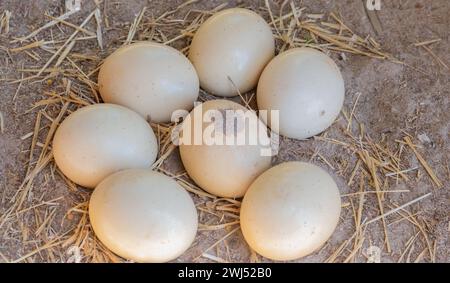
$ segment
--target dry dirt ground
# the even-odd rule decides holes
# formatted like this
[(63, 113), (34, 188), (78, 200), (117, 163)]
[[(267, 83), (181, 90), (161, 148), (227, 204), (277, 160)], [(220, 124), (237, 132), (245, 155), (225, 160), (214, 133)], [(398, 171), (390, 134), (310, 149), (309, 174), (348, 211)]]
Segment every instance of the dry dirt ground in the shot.
[[(386, 212), (428, 193), (432, 194), (386, 217), (387, 242), (382, 221), (376, 221), (366, 226), (359, 242), (351, 238), (355, 231), (355, 214), (361, 206), (360, 220), (371, 220), (381, 214), (376, 193), (366, 193), (362, 207), (359, 194), (344, 196), (341, 220), (334, 234), (321, 250), (298, 261), (303, 262), (341, 261), (364, 262), (376, 259), (377, 246), (381, 251), (379, 259), (383, 262), (412, 261), (431, 262), (449, 262), (449, 192), (450, 181), (449, 162), (450, 89), (449, 79), (450, 51), (449, 47), (450, 5), (449, 0), (421, 1), (382, 1), (381, 9), (378, 13), (382, 26), (381, 34), (376, 35), (360, 0), (350, 1), (294, 1), (297, 8), (306, 7), (305, 13), (324, 14), (322, 20), (331, 21), (329, 13), (339, 14), (344, 23), (356, 33), (363, 36), (372, 35), (381, 45), (383, 50), (390, 53), (404, 64), (347, 53), (335, 52), (331, 54), (341, 69), (346, 83), (345, 113), (354, 112), (351, 130), (355, 135), (361, 134), (359, 125), (364, 124), (364, 132), (374, 143), (381, 144), (394, 151), (401, 149), (401, 169), (413, 169), (405, 174), (409, 180), (385, 177), (386, 171), (377, 172), (385, 190), (394, 192), (385, 193), (382, 203)], [(61, 23), (41, 32), (32, 41), (12, 43), (15, 38), (24, 36), (51, 20), (46, 14), (57, 17), (65, 12), (63, 1), (32, 1), (0, 0), (0, 15), (6, 10), (11, 12), (9, 32), (0, 31), (0, 112), (3, 126), (0, 135), (0, 218), (0, 262), (19, 260), (29, 262), (52, 261), (94, 261), (111, 260), (110, 257), (93, 256), (86, 248), (79, 250), (61, 242), (69, 237), (85, 212), (81, 209), (68, 210), (88, 199), (89, 191), (82, 188), (70, 188), (57, 172), (52, 162), (38, 174), (29, 189), (20, 208), (5, 218), (27, 173), (32, 138), (26, 135), (33, 132), (38, 111), (44, 109), (48, 118), (42, 116), (42, 127), (37, 138), (38, 143), (44, 144), (51, 120), (56, 117), (61, 105), (40, 106), (30, 110), (36, 102), (48, 97), (44, 93), (65, 91), (61, 83), (61, 74), (49, 80), (18, 83), (13, 81), (31, 74), (20, 69), (40, 68), (51, 56), (53, 45), (60, 46), (63, 42), (48, 44), (50, 52), (38, 47), (27, 50), (29, 54), (9, 50), (39, 40), (66, 39), (75, 29)], [(146, 6), (145, 19), (154, 18), (180, 5), (184, 1), (134, 0), (107, 0), (100, 4), (104, 50), (100, 50), (96, 39), (80, 40), (73, 48), (71, 58), (86, 74), (95, 69), (99, 62), (122, 43), (129, 31), (129, 27), (141, 9)], [(358, 169), (353, 182), (348, 183), (354, 169), (359, 159), (353, 151), (338, 144), (318, 139), (300, 141), (283, 138), (279, 155), (272, 160), (274, 164), (289, 160), (310, 161), (319, 165), (333, 175), (343, 195), (358, 192), (360, 176), (368, 170)], [(242, 262), (267, 260), (251, 253), (236, 225), (212, 231), (200, 231), (193, 245), (178, 261), (221, 261)], [(402, 143), (407, 134), (443, 184), (442, 188), (437, 188), (423, 166), (409, 147)], [(349, 122), (343, 113), (327, 132), (327, 138), (335, 140), (348, 140), (345, 130)], [(239, 6), (251, 8), (270, 21), (264, 1), (228, 1), (228, 7)], [(185, 15), (188, 10), (211, 10), (225, 1), (198, 1), (181, 9), (175, 15)], [(82, 4), (82, 10), (66, 20), (78, 26), (95, 7), (95, 2), (86, 0)], [(175, 174), (183, 171), (176, 149), (162, 166)], [(232, 222), (233, 218), (218, 219), (209, 213), (200, 212), (200, 223), (209, 224)], [(196, 204), (206, 210), (215, 204), (195, 195)], [(374, 191), (370, 176), (366, 174), (362, 188), (366, 191)], [(282, 1), (269, 1), (274, 14), (278, 17)], [(170, 44), (180, 49), (190, 44), (188, 37)], [(148, 39), (151, 29), (146, 31), (138, 30), (135, 39)], [(31, 168), (35, 165), (41, 149), (36, 145)], [(413, 44), (433, 39), (441, 40), (422, 47)], [(201, 254), (227, 234), (231, 234), (205, 253), (211, 256)], [(174, 38), (180, 31), (170, 32), (170, 26), (166, 38)], [(95, 32), (95, 20), (85, 27)], [(74, 85), (81, 92), (89, 92), (86, 87)], [(285, 14), (290, 10), (288, 1), (284, 8)], [(93, 58), (76, 56), (76, 54), (88, 55)], [(81, 241), (94, 238), (86, 235)], [(67, 61), (61, 66), (69, 66)]]

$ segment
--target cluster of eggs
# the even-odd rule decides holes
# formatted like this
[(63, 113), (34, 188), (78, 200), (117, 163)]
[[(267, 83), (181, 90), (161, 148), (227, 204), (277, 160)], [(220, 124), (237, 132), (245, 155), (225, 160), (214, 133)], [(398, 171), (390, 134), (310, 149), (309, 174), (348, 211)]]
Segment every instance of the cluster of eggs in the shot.
[[(127, 259), (140, 262), (165, 262), (175, 259), (188, 249), (195, 239), (198, 223), (198, 215), (192, 198), (174, 179), (150, 169), (158, 155), (158, 142), (147, 120), (158, 123), (170, 122), (173, 111), (181, 109), (195, 113), (194, 103), (197, 99), (200, 87), (212, 94), (223, 97), (235, 96), (257, 87), (257, 103), (260, 110), (280, 110), (279, 134), (292, 138), (305, 139), (321, 132), (331, 125), (342, 107), (344, 95), (344, 83), (336, 64), (325, 54), (310, 48), (295, 48), (275, 56), (275, 41), (269, 25), (257, 14), (247, 9), (233, 8), (217, 13), (204, 22), (193, 37), (188, 58), (173, 48), (153, 42), (136, 43), (120, 48), (106, 59), (100, 69), (98, 79), (99, 90), (104, 103), (84, 107), (70, 114), (61, 124), (55, 134), (53, 144), (54, 159), (61, 171), (73, 182), (94, 189), (89, 206), (89, 216), (94, 231), (101, 242), (112, 251)], [(260, 145), (202, 145), (180, 144), (180, 155), (187, 173), (201, 188), (219, 197), (234, 198), (243, 197), (240, 213), (240, 222), (244, 238), (254, 250), (265, 257), (277, 260), (291, 260), (310, 254), (321, 246), (330, 237), (338, 222), (341, 207), (339, 191), (331, 176), (317, 166), (302, 162), (286, 162), (271, 168), (271, 157), (260, 155)], [(246, 109), (237, 103), (222, 98), (202, 103), (201, 115), (208, 110)], [(259, 121), (267, 131), (270, 117)]]

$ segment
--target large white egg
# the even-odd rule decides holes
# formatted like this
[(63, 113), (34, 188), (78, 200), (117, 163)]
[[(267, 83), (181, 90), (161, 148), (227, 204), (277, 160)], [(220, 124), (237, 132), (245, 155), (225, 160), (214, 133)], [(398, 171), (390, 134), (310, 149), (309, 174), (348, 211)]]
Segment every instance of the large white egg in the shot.
[[(320, 133), (329, 127), (337, 117), (342, 107), (345, 93), (344, 82), (338, 67), (331, 58), (319, 51), (309, 48), (295, 48), (277, 55), (266, 67), (259, 80), (257, 91), (257, 102), (259, 110), (279, 110), (279, 133), (284, 136), (297, 139), (304, 139)], [(265, 122), (274, 130), (272, 123), (269, 115)]]
[(187, 58), (174, 48), (154, 42), (141, 42), (122, 47), (107, 57), (100, 69), (98, 79), (99, 89), (101, 96), (105, 102), (123, 105), (141, 114), (144, 118), (156, 122), (169, 122), (173, 111), (183, 109), (188, 111), (192, 109), (199, 92), (199, 81), (195, 69)]
[(243, 234), (250, 247), (263, 256), (275, 260), (293, 260), (308, 255), (321, 247), (332, 234), (339, 220), (341, 205), (340, 195), (336, 184), (329, 174), (317, 166), (302, 162), (287, 162), (273, 167), (262, 174), (252, 183), (243, 200), (240, 212), (240, 221)]
[(120, 170), (131, 168), (143, 168), (150, 167), (157, 157), (158, 147), (155, 135), (148, 123), (138, 114), (124, 107), (112, 104), (97, 104), (84, 107), (70, 114), (61, 124), (55, 134), (53, 141), (53, 151), (55, 162), (64, 175), (77, 184), (87, 187), (92, 188), (109, 175)]
[[(255, 113), (234, 102), (226, 100), (210, 100), (194, 108), (183, 124), (182, 133), (184, 138), (189, 135), (188, 143), (181, 143), (179, 148), (182, 161), (188, 174), (201, 188), (214, 195), (233, 198), (242, 197), (249, 186), (256, 177), (270, 167), (272, 157), (265, 152), (270, 148), (270, 140), (267, 134), (267, 128), (258, 118)], [(223, 117), (223, 123), (216, 117), (211, 116), (210, 113), (217, 113)], [(201, 139), (195, 144), (196, 135)], [(218, 140), (209, 140), (210, 136)], [(225, 123), (228, 119), (232, 123)], [(227, 139), (234, 141), (227, 143)]]
[(187, 250), (194, 240), (197, 231), (198, 219), (195, 205), (191, 197), (177, 182), (162, 174), (146, 169), (131, 169), (115, 173), (104, 180), (96, 187), (91, 197), (89, 205), (89, 216), (94, 232), (101, 242), (113, 252), (127, 259), (139, 262), (165, 262), (175, 259)]
[(236, 88), (242, 93), (246, 92), (254, 88), (265, 65), (273, 58), (275, 50), (274, 38), (270, 27), (261, 16), (251, 10), (239, 8), (232, 8), (216, 13), (203, 23), (195, 34), (190, 47), (189, 57), (196, 69), (200, 79), (200, 84), (203, 89), (215, 95), (228, 97), (238, 95)]

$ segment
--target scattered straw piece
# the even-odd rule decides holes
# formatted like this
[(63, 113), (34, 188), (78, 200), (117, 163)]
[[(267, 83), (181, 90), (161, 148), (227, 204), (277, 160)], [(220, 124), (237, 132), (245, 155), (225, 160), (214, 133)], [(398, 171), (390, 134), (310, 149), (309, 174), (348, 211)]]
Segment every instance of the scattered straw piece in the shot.
[(5, 261), (3, 262), (9, 263), (9, 259), (3, 254), (0, 252), (0, 257)]
[(250, 108), (249, 103), (251, 101), (247, 101), (242, 95), (239, 89), (234, 82), (230, 76), (227, 76), (227, 78), (229, 81), (232, 87), (240, 97), (243, 102), (245, 103), (245, 107), (250, 110), (251, 110), (251, 106)]
[(442, 188), (443, 186), (442, 182), (440, 181), (434, 172), (422, 156), (416, 149), (412, 142), (411, 141), (410, 137), (407, 136), (403, 138), (406, 143), (412, 150), (416, 156), (419, 161), (425, 169), (431, 178), (434, 183), (438, 188)]
[[(397, 211), (397, 213), (403, 216), (407, 215), (406, 219), (411, 223), (415, 225), (420, 231), (424, 238), (428, 248), (430, 257), (433, 258), (435, 257), (435, 254), (430, 241), (427, 233), (424, 227), (423, 226), (416, 217), (416, 216), (404, 208), (402, 208), (401, 211)], [(394, 207), (399, 207), (397, 206), (396, 206)]]
[(441, 38), (436, 38), (438, 39), (434, 39), (421, 42), (416, 43), (413, 45), (418, 47), (419, 46), (431, 45), (429, 44), (435, 43), (441, 41)]
[(53, 121), (48, 132), (44, 145), (43, 149), (38, 160), (38, 163), (43, 159), (46, 154), (48, 150), (48, 147), (59, 124), (67, 110), (69, 104), (70, 103), (66, 102), (61, 109), (60, 113), (58, 115)]
[(427, 46), (425, 45), (421, 45), (421, 47), (427, 51), (433, 58), (435, 61), (446, 69), (448, 70), (450, 69), (448, 65), (438, 56)]
[[(378, 192), (374, 191), (365, 191), (363, 192), (358, 192), (346, 194), (342, 194), (341, 197), (346, 197), (358, 195), (371, 194), (375, 194)], [(383, 193), (398, 193), (411, 192), (410, 190), (383, 190)]]
[(101, 13), (99, 8), (96, 8), (95, 11), (95, 18), (97, 26), (96, 33), (97, 41), (99, 46), (102, 51), (103, 49), (102, 27), (101, 29), (102, 20)]
[(426, 248), (425, 247), (422, 251), (417, 257), (414, 261), (414, 263), (419, 263), (423, 258), (428, 249)]
[(32, 134), (33, 136), (31, 145), (30, 149), (28, 166), (27, 169), (27, 176), (29, 172), (30, 172), (33, 159), (34, 151), (37, 141), (40, 128), (42, 113), (43, 112), (39, 111), (36, 118), (35, 123), (34, 131)]
[(358, 92), (357, 97), (354, 103), (350, 114), (348, 118), (349, 118), (349, 120), (347, 126), (347, 130), (348, 132), (352, 125), (352, 119), (354, 115), (355, 110), (360, 97), (362, 93), (360, 92)]
[(144, 7), (136, 17), (134, 20), (133, 24), (131, 26), (126, 40), (123, 45), (127, 45), (131, 43), (134, 37), (140, 23), (142, 19), (147, 8), (148, 7)]
[(355, 166), (347, 183), (348, 187), (349, 186), (351, 185), (356, 174), (361, 164), (361, 160), (359, 158)]
[(58, 19), (59, 20), (64, 20), (68, 18), (75, 13), (77, 12), (75, 11), (69, 11), (64, 14), (49, 22), (37, 29), (32, 32), (28, 35), (24, 37), (19, 38), (11, 42), (13, 42), (13, 43), (18, 41), (22, 42), (26, 40), (35, 36), (42, 31), (59, 23)]
[(10, 11), (6, 10), (2, 13), (2, 14), (0, 18), (0, 34), (7, 34), (9, 33), (10, 25), (10, 21), (11, 15), (12, 15)]
[(11, 261), (13, 263), (18, 263), (23, 261), (37, 253), (39, 253), (44, 250), (49, 249), (53, 247), (57, 246), (63, 243), (64, 242), (63, 240), (57, 241), (53, 240), (36, 249), (29, 253), (15, 260)]
[(274, 17), (268, 0), (265, 0), (265, 5), (269, 13), (270, 18), (271, 20), (271, 24), (274, 26), (275, 30), (279, 37), (281, 37), (281, 34), (277, 27), (277, 25), (275, 23)]
[(400, 174), (410, 172), (418, 169), (417, 165), (416, 167), (411, 168), (395, 172), (385, 174), (386, 177), (392, 176), (396, 176)]
[(427, 194), (421, 196), (398, 207), (387, 212), (382, 215), (376, 217), (366, 222), (365, 225), (378, 221), (380, 219), (382, 219), (400, 210), (404, 209), (404, 208), (413, 204), (431, 195), (431, 193), (427, 193)]
[[(72, 42), (72, 41), (78, 33), (80, 29), (76, 29), (72, 34), (65, 42), (53, 55), (47, 62), (40, 70), (37, 74), (36, 76), (38, 76), (42, 74), (45, 70), (59, 54), (68, 44)], [(90, 20), (94, 15), (95, 11), (93, 13), (92, 11), (82, 23), (79, 27), (84, 27)]]
[(219, 230), (223, 229), (227, 227), (239, 224), (241, 222), (238, 220), (236, 221), (235, 221), (227, 223), (215, 225), (211, 225), (199, 224), (199, 231), (204, 231)]
[(58, 197), (48, 201), (44, 201), (40, 203), (27, 208), (25, 208), (16, 212), (16, 214), (20, 214), (35, 208), (46, 205), (47, 206), (56, 206), (60, 204), (55, 201), (59, 200), (64, 198), (62, 197)]
[(334, 166), (321, 154), (319, 153), (317, 153), (317, 156), (326, 164), (333, 170), (336, 170)]
[(348, 245), (353, 239), (357, 234), (357, 232), (355, 232), (352, 236), (347, 239), (324, 261), (327, 263), (331, 263), (335, 262), (337, 258), (338, 258)]
[(220, 263), (228, 263), (228, 261), (219, 257), (206, 253), (203, 253), (202, 256), (203, 257), (214, 261)]
[(12, 52), (20, 52), (25, 50), (34, 48), (39, 47), (40, 47), (46, 43), (44, 40), (39, 40), (41, 41), (35, 41), (29, 44), (19, 47), (11, 49), (9, 50)]
[(86, 34), (86, 35), (93, 36), (95, 37), (96, 35), (95, 33), (82, 27), (76, 25), (66, 21), (62, 19), (56, 18), (50, 15), (45, 15), (48, 17), (54, 20), (59, 22), (57, 23), (60, 23), (72, 28)]
[[(57, 60), (53, 68), (58, 68), (67, 56), (71, 50), (74, 46), (76, 42), (75, 40), (72, 40), (66, 47)], [(49, 77), (53, 76), (56, 72), (52, 72), (48, 77)]]
[(413, 236), (406, 242), (404, 250), (397, 262), (399, 263), (402, 262), (404, 257), (410, 248), (411, 248), (420, 232), (418, 232)]
[(368, 168), (372, 178), (374, 186), (376, 190), (377, 194), (376, 193), (379, 208), (380, 212), (385, 235), (386, 245), (388, 252), (391, 252), (391, 250), (387, 229), (387, 227), (384, 215), (384, 208), (382, 200), (382, 193), (376, 171), (377, 171), (375, 163), (373, 158), (369, 155), (367, 151), (362, 152), (364, 153), (360, 153), (361, 158)]
[[(202, 255), (206, 253), (215, 247), (223, 241), (229, 237), (233, 234), (240, 229), (240, 226), (238, 226), (224, 236), (218, 240), (212, 245), (204, 251), (203, 251)], [(198, 259), (198, 258), (199, 257), (195, 258)]]
[(4, 118), (2, 112), (0, 112), (0, 133), (3, 134), (4, 132)]

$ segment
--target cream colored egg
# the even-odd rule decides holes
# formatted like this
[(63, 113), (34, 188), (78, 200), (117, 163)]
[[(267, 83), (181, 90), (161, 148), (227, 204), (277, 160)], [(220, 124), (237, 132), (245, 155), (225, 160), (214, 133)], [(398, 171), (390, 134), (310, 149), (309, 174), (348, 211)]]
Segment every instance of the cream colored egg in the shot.
[(242, 93), (249, 91), (256, 86), (259, 77), (266, 64), (273, 58), (275, 50), (274, 38), (270, 27), (261, 16), (250, 10), (239, 8), (233, 8), (224, 10), (215, 14), (202, 24), (194, 36), (190, 48), (189, 57), (196, 69), (200, 79), (200, 84), (203, 89), (215, 95), (228, 97), (238, 95), (236, 88)]
[(270, 167), (271, 162), (270, 149), (270, 140), (267, 134), (267, 128), (253, 112), (234, 102), (226, 100), (210, 100), (194, 108), (184, 122), (182, 130), (183, 141), (180, 145), (180, 155), (185, 168), (190, 177), (202, 188), (212, 194), (223, 197), (235, 198), (243, 196), (248, 187), (257, 176)]
[(97, 104), (84, 107), (70, 114), (61, 124), (55, 134), (53, 141), (53, 153), (55, 161), (58, 167), (69, 179), (78, 184), (87, 187), (92, 188), (109, 175), (117, 171), (130, 168), (143, 168), (150, 167), (155, 160), (158, 152), (157, 140), (153, 131), (146, 121), (138, 114), (122, 106), (111, 104)]
[[(345, 93), (344, 81), (338, 68), (334, 61), (322, 52), (309, 48), (295, 48), (280, 54), (269, 63), (264, 70), (259, 80), (257, 91), (257, 101), (259, 110), (279, 110), (279, 133), (290, 138), (303, 139), (319, 134), (331, 125), (338, 115), (342, 107)], [(275, 129), (271, 123), (277, 123), (268, 117), (265, 121), (270, 128)]]
[(141, 114), (144, 118), (156, 122), (169, 122), (173, 111), (183, 109), (188, 111), (192, 109), (199, 92), (199, 80), (194, 68), (190, 62), (183, 54), (171, 47), (162, 44), (151, 42), (142, 42), (133, 44), (120, 48), (109, 56), (102, 65), (99, 72), (98, 81), (100, 94), (105, 102), (123, 105)]
[(175, 259), (187, 250), (194, 240), (198, 224), (196, 208), (193, 201), (189, 195), (177, 182), (162, 174), (147, 169), (131, 169), (122, 171), (109, 176), (98, 185), (92, 195), (89, 205), (89, 216), (94, 232), (101, 242), (113, 252), (127, 259), (139, 262), (165, 262)]
[(339, 220), (341, 205), (340, 195), (337, 186), (329, 174), (317, 166), (302, 162), (287, 162), (276, 166), (263, 173), (252, 183), (243, 200), (240, 212), (240, 221), (243, 234), (250, 247), (263, 256), (275, 260), (294, 260), (312, 253), (321, 247), (332, 234)]

